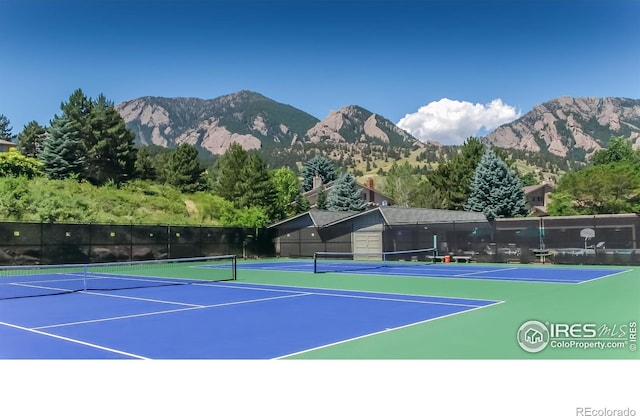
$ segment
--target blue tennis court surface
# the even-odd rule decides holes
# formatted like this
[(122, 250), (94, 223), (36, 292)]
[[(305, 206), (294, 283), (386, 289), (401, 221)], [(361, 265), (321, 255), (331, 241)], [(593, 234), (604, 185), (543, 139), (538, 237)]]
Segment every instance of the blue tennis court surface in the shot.
[[(438, 264), (406, 262), (396, 264), (390, 263), (384, 265), (371, 262), (343, 261), (321, 261), (317, 265), (319, 272), (332, 272), (364, 274), (390, 275), (408, 277), (437, 278), (449, 278), (491, 280), (518, 281), (549, 283), (561, 283), (578, 284), (626, 272), (626, 269), (602, 268), (555, 267), (547, 265), (540, 267), (525, 267), (513, 264), (486, 265), (482, 264), (442, 263)], [(313, 273), (314, 267), (313, 261), (307, 260), (287, 261), (244, 263), (238, 263), (238, 269), (244, 269), (272, 270)]]
[(269, 359), (280, 358), (306, 351), (493, 305), (497, 301), (292, 287), (231, 282), (217, 282), (176, 286), (131, 289), (115, 292), (75, 292), (62, 295), (1, 300), (0, 305), (0, 359)]

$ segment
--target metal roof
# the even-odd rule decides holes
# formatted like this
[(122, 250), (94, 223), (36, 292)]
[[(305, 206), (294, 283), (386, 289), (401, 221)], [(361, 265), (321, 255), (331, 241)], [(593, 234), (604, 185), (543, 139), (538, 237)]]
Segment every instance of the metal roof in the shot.
[(460, 211), (439, 209), (413, 208), (408, 208), (392, 206), (388, 207), (378, 207), (384, 217), (388, 225), (410, 224), (414, 223), (445, 222), (487, 222), (486, 216), (483, 213), (477, 212)]
[(316, 227), (329, 227), (358, 217), (375, 213), (379, 213), (384, 219), (386, 225), (418, 224), (427, 223), (478, 222), (488, 222), (483, 213), (437, 209), (413, 208), (407, 208), (391, 206), (389, 207), (379, 207), (361, 212), (312, 210), (307, 212), (271, 225), (269, 229), (308, 215)]
[(268, 226), (268, 228), (273, 228), (292, 221), (296, 220), (305, 216), (308, 216), (316, 227), (322, 227), (328, 224), (339, 221), (343, 219), (357, 214), (357, 212), (341, 211), (328, 211), (313, 209), (309, 211), (281, 221)]

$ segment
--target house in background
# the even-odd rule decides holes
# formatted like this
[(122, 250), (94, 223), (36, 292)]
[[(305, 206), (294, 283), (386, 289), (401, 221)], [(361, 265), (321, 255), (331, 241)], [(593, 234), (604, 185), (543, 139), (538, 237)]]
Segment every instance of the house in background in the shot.
[(3, 140), (0, 140), (0, 152), (8, 152), (11, 148), (15, 148), (16, 146), (16, 144), (12, 142)]
[[(381, 260), (382, 252), (396, 252), (410, 259), (416, 256), (422, 256), (421, 261), (438, 253), (445, 254), (453, 253), (461, 254), (466, 250), (473, 249), (473, 244), (482, 245), (484, 236), (492, 234), (492, 226), (483, 213), (434, 209), (381, 206), (360, 212), (312, 210), (268, 226), (273, 233), (276, 255), (284, 257), (313, 257), (315, 252), (356, 253), (360, 260)], [(435, 249), (439, 251), (415, 253), (416, 249)]]
[(523, 188), (524, 193), (527, 201), (527, 208), (530, 215), (539, 217), (548, 215), (547, 210), (550, 200), (550, 196), (554, 189), (552, 185), (547, 183), (537, 185), (527, 186)]
[[(356, 187), (360, 190), (363, 201), (366, 203), (368, 208), (382, 206), (388, 206), (395, 205), (395, 201), (390, 197), (375, 189), (373, 178), (368, 177), (364, 184), (356, 183)], [(322, 185), (322, 177), (316, 176), (313, 181), (313, 188), (302, 195), (309, 201), (312, 208), (317, 208), (317, 202), (320, 191), (324, 189), (327, 196), (334, 185), (334, 181)]]

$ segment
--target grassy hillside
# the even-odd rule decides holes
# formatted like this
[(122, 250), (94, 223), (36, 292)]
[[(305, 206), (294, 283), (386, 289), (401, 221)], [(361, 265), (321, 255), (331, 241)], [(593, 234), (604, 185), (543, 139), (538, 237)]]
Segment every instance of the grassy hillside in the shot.
[(23, 177), (15, 178), (0, 178), (0, 220), (5, 221), (63, 222), (130, 223), (173, 224), (189, 225), (196, 224), (219, 225), (231, 207), (229, 202), (208, 193), (184, 194), (170, 186), (144, 181), (134, 181), (123, 186), (119, 189), (112, 185), (97, 187), (85, 182), (80, 183), (73, 179), (59, 180), (51, 180), (44, 178), (27, 179)]

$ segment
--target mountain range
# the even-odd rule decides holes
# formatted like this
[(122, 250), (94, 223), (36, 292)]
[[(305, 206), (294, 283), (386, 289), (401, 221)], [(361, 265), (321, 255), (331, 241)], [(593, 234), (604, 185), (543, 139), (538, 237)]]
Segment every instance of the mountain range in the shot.
[[(356, 161), (373, 161), (407, 156), (412, 152), (433, 153), (443, 146), (435, 142), (422, 142), (383, 116), (353, 104), (332, 112), (322, 120), (292, 106), (280, 103), (254, 92), (244, 90), (213, 99), (143, 97), (119, 103), (116, 107), (130, 129), (135, 132), (137, 144), (171, 147), (187, 143), (213, 155), (223, 154), (232, 142), (239, 143), (246, 149), (260, 149), (273, 161), (295, 160), (310, 153), (320, 153), (354, 166)], [(501, 148), (546, 154), (584, 163), (593, 151), (607, 146), (611, 136), (623, 136), (632, 140), (635, 147), (640, 146), (640, 100), (624, 98), (582, 98), (560, 97), (538, 105), (515, 121), (501, 126), (481, 139)]]

